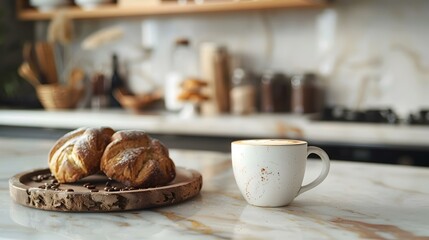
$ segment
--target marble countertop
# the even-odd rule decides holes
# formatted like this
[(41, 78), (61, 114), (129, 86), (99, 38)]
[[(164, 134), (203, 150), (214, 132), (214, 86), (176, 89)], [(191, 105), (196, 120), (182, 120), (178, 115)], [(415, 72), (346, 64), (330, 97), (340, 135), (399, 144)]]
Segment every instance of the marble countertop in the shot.
[(70, 111), (59, 111), (49, 112), (41, 110), (0, 110), (0, 125), (68, 129), (72, 129), (84, 126), (90, 127), (107, 126), (117, 129), (140, 129), (153, 134), (192, 135), (197, 136), (240, 137), (283, 138), (300, 138), (312, 142), (360, 144), (370, 144), (429, 147), (429, 127), (425, 126), (390, 125), (386, 124), (367, 124), (312, 121), (309, 116), (305, 116), (286, 114), (260, 114), (245, 116), (224, 115), (208, 117), (182, 118), (176, 114), (166, 113), (143, 114), (138, 115), (122, 110), (114, 110), (92, 111), (88, 110)]
[[(0, 239), (170, 239), (248, 239), (429, 239), (429, 168), (425, 168), (333, 161), (330, 174), (320, 186), (297, 197), (290, 206), (278, 208), (261, 208), (248, 205), (240, 194), (233, 177), (229, 155), (212, 152), (171, 150), (171, 155), (177, 165), (195, 169), (202, 173), (204, 181), (202, 191), (197, 197), (177, 205), (147, 210), (112, 213), (68, 213), (39, 210), (16, 205), (9, 196), (8, 179), (17, 173), (35, 168), (47, 167), (47, 153), (54, 142), (42, 140), (0, 138), (0, 227)], [(320, 172), (321, 162), (309, 159), (304, 183), (311, 181)]]

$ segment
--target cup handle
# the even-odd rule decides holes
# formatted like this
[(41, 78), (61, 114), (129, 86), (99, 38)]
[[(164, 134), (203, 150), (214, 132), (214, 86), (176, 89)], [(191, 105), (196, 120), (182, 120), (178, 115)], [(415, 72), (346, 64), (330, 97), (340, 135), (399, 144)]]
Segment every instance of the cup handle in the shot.
[(310, 145), (307, 149), (307, 157), (311, 154), (313, 153), (317, 155), (321, 158), (323, 165), (323, 166), (322, 170), (320, 174), (315, 180), (308, 184), (301, 187), (297, 195), (297, 196), (315, 187), (325, 180), (329, 172), (330, 166), (330, 161), (329, 157), (324, 150), (321, 149), (317, 147), (311, 146)]

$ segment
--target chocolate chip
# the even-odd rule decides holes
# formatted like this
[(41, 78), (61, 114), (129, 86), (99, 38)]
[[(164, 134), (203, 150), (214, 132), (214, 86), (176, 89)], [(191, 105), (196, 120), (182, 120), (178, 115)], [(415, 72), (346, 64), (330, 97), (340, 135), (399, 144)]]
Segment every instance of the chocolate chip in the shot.
[(119, 191), (120, 189), (121, 188), (114, 186), (116, 187), (113, 187), (114, 192), (115, 191)]
[(107, 191), (111, 189), (110, 187), (105, 187), (104, 190)]
[(52, 181), (51, 179), (51, 183), (58, 183), (58, 180), (57, 179), (53, 179)]
[(99, 190), (97, 189), (92, 189), (89, 191), (94, 192), (99, 192)]
[(95, 185), (89, 184), (91, 185), (87, 185), (86, 188), (90, 189), (94, 189), (97, 187)]
[(37, 188), (44, 189), (47, 187), (45, 185), (41, 185)]
[(72, 189), (68, 189), (65, 191), (70, 192), (74, 192), (74, 190)]

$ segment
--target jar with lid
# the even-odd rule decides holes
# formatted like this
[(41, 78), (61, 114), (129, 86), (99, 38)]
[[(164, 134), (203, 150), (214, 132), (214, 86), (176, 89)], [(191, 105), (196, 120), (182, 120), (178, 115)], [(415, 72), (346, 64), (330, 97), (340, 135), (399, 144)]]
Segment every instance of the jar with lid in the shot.
[(291, 85), (290, 80), (285, 74), (279, 73), (267, 72), (262, 76), (261, 81), (261, 93), (260, 91), (261, 111), (264, 112), (268, 112), (272, 113), (277, 112), (286, 112), (290, 111), (291, 97)]
[(253, 84), (251, 75), (241, 68), (234, 68), (232, 76), (232, 87), (230, 91), (231, 107), (231, 112), (234, 114), (241, 115), (250, 114), (255, 112), (256, 106), (255, 102), (256, 96), (256, 92), (254, 84)]
[(306, 73), (304, 74), (294, 75), (292, 78), (292, 112), (297, 113), (313, 113), (319, 111), (322, 105), (321, 90), (318, 83), (318, 78), (316, 74), (312, 73)]
[(185, 38), (178, 38), (175, 42), (172, 49), (170, 66), (171, 70), (166, 77), (165, 90), (165, 99), (166, 109), (174, 111), (180, 110), (183, 106), (183, 102), (178, 100), (178, 96), (180, 92), (180, 86), (183, 81), (188, 78), (196, 77), (198, 74), (198, 70), (197, 55), (189, 40)]

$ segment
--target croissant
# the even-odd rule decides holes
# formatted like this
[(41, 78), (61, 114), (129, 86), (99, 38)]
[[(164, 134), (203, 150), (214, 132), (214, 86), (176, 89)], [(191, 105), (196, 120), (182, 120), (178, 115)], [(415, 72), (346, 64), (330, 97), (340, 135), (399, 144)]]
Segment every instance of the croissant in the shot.
[(98, 172), (100, 168), (100, 160), (105, 149), (109, 142), (114, 130), (110, 128), (80, 128), (68, 133), (59, 139), (54, 145), (49, 154), (49, 158), (48, 162), (51, 172), (60, 183), (66, 183), (75, 182), (82, 178)]
[(112, 141), (106, 148), (101, 160), (100, 168), (108, 177), (122, 183), (127, 186), (138, 187), (152, 187), (165, 185), (174, 179), (176, 174), (175, 170), (175, 166), (169, 155), (168, 149), (159, 141), (151, 138), (145, 133), (141, 131), (117, 131), (112, 137)]

